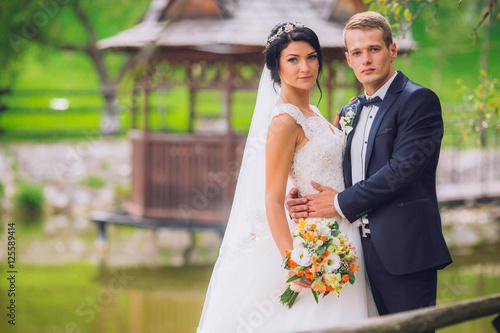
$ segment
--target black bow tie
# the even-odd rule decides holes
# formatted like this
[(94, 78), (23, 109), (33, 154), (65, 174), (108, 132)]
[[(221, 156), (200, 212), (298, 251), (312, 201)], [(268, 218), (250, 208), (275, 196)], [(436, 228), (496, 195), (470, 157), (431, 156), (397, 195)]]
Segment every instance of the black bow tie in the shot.
[(376, 105), (382, 102), (382, 99), (378, 96), (375, 97), (371, 99), (368, 99), (363, 96), (358, 96), (358, 98), (362, 106), (365, 106)]

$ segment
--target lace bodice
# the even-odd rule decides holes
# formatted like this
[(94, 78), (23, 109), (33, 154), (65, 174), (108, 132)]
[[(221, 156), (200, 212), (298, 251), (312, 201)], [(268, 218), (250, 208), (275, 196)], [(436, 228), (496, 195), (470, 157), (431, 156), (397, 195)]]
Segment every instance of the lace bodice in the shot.
[[(285, 113), (291, 116), (302, 128), (308, 141), (304, 146), (295, 152), (292, 160), (289, 177), (294, 186), (298, 189), (300, 196), (317, 193), (311, 184), (311, 180), (339, 191), (344, 190), (344, 185), (342, 165), (342, 158), (344, 146), (344, 133), (329, 124), (316, 107), (310, 106), (318, 116), (306, 118), (298, 108), (291, 104), (280, 104), (273, 109), (271, 117)], [(248, 189), (262, 201), (255, 209), (240, 206), (232, 208), (229, 224), (231, 237), (225, 236), (220, 251), (220, 255), (226, 257), (225, 264), (231, 265), (230, 259), (241, 260), (241, 257), (249, 253), (259, 242), (270, 238), (271, 234), (265, 213), (264, 184), (260, 184), (262, 193), (252, 191), (251, 186), (256, 184), (239, 184)], [(290, 230), (296, 229), (296, 224), (289, 219)], [(265, 163), (263, 163), (259, 172), (264, 173)], [(250, 148), (246, 147), (246, 151), (253, 148), (250, 144)], [(338, 222), (342, 224), (342, 218)]]
[(304, 146), (295, 152), (292, 162), (290, 172), (290, 178), (295, 186), (298, 190), (300, 196), (317, 193), (318, 191), (313, 188), (311, 184), (311, 180), (339, 191), (344, 190), (344, 184), (342, 164), (342, 159), (344, 147), (343, 140), (343, 132), (336, 128), (330, 125), (315, 106), (311, 106), (318, 116), (306, 118), (300, 110), (295, 106), (291, 104), (280, 104), (275, 107), (273, 116), (285, 113), (293, 117), (302, 128), (308, 141)]

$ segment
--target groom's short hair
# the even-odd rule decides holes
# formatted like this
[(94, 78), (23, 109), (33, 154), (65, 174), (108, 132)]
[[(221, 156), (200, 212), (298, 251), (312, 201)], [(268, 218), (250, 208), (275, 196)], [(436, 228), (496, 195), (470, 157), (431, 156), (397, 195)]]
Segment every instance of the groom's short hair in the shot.
[(346, 32), (349, 30), (353, 30), (358, 29), (365, 30), (380, 29), (383, 33), (382, 37), (388, 49), (393, 42), (392, 32), (390, 25), (387, 19), (379, 13), (371, 11), (366, 11), (353, 15), (348, 21), (344, 29), (343, 36), (346, 49), (347, 49), (346, 36)]

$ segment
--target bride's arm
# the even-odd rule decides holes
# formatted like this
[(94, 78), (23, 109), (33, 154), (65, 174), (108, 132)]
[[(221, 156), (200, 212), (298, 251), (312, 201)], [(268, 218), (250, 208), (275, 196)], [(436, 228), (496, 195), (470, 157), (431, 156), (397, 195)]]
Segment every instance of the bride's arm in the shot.
[(282, 114), (273, 118), (269, 128), (266, 143), (266, 194), (265, 198), (266, 206), (266, 212), (268, 221), (272, 235), (282, 258), (285, 258), (285, 250), (292, 250), (293, 244), (284, 207), (284, 202), (286, 191), (286, 186), (291, 163), (296, 145), (300, 139), (299, 127), (293, 118), (286, 114)]

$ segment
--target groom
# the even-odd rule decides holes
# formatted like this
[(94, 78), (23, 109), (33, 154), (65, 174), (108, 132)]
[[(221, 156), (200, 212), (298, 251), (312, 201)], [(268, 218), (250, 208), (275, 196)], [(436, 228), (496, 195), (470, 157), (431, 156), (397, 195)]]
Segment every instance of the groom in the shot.
[(437, 271), (450, 264), (452, 260), (443, 237), (436, 193), (436, 171), (443, 132), (443, 124), (439, 99), (434, 92), (411, 81), (400, 71), (395, 71), (393, 62), (397, 55), (397, 48), (392, 38), (390, 25), (384, 17), (374, 12), (364, 12), (355, 15), (347, 22), (344, 32), (347, 62), (365, 89), (365, 95), (359, 97), (344, 107), (341, 112), (340, 117), (352, 110), (356, 115), (351, 126), (355, 129), (348, 135), (344, 158), (344, 176), (346, 189), (340, 193), (328, 187), (312, 182), (319, 193), (298, 199), (294, 188), (287, 197), (287, 208), (296, 222), (306, 217), (330, 217), (339, 214), (353, 223), (359, 222), (366, 268), (376, 304), (380, 315), (436, 305)]

